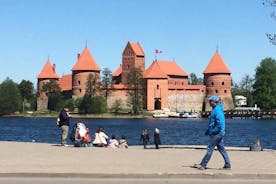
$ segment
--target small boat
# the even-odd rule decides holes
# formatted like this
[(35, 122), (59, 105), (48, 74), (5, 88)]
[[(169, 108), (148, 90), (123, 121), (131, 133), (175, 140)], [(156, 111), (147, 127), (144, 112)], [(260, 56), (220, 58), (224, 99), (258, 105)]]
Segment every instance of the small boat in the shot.
[(167, 118), (170, 116), (168, 114), (162, 113), (156, 113), (152, 115), (154, 118)]
[(198, 116), (198, 115), (191, 112), (187, 113), (179, 113), (179, 118), (197, 118)]

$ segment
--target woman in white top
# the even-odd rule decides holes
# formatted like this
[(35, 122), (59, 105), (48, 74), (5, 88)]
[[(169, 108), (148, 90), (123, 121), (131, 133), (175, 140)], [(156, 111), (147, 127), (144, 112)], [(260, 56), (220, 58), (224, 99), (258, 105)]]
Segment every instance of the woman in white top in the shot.
[(95, 134), (95, 139), (94, 137), (93, 145), (99, 147), (103, 147), (107, 145), (107, 141), (108, 137), (105, 133), (103, 128), (99, 128)]

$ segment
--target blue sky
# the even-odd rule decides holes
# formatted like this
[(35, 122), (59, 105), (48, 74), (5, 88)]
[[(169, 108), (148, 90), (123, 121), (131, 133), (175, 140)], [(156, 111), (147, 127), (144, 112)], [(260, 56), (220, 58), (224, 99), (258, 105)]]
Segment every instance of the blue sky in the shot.
[(266, 37), (267, 32), (276, 32), (276, 22), (270, 16), (273, 9), (262, 5), (262, 0), (125, 0), (14, 0), (0, 0), (0, 83), (8, 77), (18, 83), (23, 79), (32, 81), (36, 87), (37, 77), (49, 56), (51, 62), (56, 64), (56, 70), (59, 76), (71, 73), (72, 66), (76, 63), (77, 54), (82, 52), (87, 41), (88, 47), (97, 63), (102, 68), (108, 68), (114, 72), (120, 64), (122, 59), (122, 53), (128, 41), (133, 42), (139, 42), (142, 46), (146, 56), (146, 68), (150, 65), (155, 58), (154, 50), (158, 49), (164, 52), (157, 57), (161, 60), (175, 60), (187, 73), (194, 73), (199, 77), (203, 77), (202, 73), (208, 64), (217, 48), (226, 64), (230, 68), (234, 82), (238, 83), (247, 74), (253, 77), (255, 69), (265, 57), (276, 58), (276, 47), (269, 42)]

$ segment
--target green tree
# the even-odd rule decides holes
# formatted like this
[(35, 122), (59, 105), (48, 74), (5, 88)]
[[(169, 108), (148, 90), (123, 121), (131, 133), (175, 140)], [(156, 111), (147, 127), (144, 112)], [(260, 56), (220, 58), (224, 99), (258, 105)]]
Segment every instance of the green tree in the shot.
[(90, 95), (86, 94), (81, 100), (78, 107), (79, 108), (79, 112), (83, 114), (92, 113), (103, 113), (107, 112), (107, 104), (105, 98), (102, 96), (96, 96), (92, 98), (91, 97)]
[(6, 114), (13, 113), (17, 111), (21, 108), (22, 102), (21, 96), (17, 84), (12, 81), (12, 80), (8, 78), (0, 84), (0, 114)]
[(103, 113), (107, 112), (107, 104), (106, 99), (102, 96), (96, 96), (92, 98), (91, 105), (89, 109), (90, 111), (90, 113)]
[(79, 113), (84, 114), (85, 114), (89, 113), (90, 109), (89, 111), (92, 101), (92, 99), (90, 95), (86, 94), (81, 98), (78, 100), (80, 101), (78, 105)]
[(23, 106), (22, 104), (23, 110), (24, 111), (26, 109), (31, 110), (35, 110), (36, 108), (36, 97), (33, 83), (30, 81), (22, 80), (18, 86), (23, 102)]
[(144, 100), (145, 86), (143, 77), (142, 72), (140, 68), (135, 68), (131, 69), (127, 76), (127, 80), (126, 85), (128, 90), (127, 94), (128, 93), (130, 104), (132, 107), (132, 113), (136, 115), (141, 113), (140, 112), (142, 111), (143, 107)]
[(104, 68), (102, 78), (102, 82), (104, 93), (104, 95), (107, 101), (107, 99), (113, 87), (112, 82), (112, 73), (108, 68)]
[(62, 107), (63, 97), (61, 93), (61, 89), (59, 85), (56, 80), (50, 80), (50, 81), (46, 83), (42, 86), (42, 90), (47, 93), (48, 99), (48, 109), (50, 110), (59, 111)]
[(253, 106), (254, 103), (253, 98), (253, 86), (254, 80), (255, 79), (251, 78), (248, 74), (243, 77), (241, 82), (240, 83), (241, 94), (247, 98), (247, 105), (249, 106)]
[(100, 79), (100, 75), (97, 73), (90, 73), (88, 77), (86, 86), (87, 86), (86, 94), (90, 95), (92, 99), (95, 95), (96, 97), (97, 92), (99, 92), (101, 87)]
[(270, 58), (266, 58), (261, 61), (260, 65), (256, 69), (255, 78), (255, 82), (253, 85), (254, 92), (253, 93), (254, 96), (254, 100), (260, 108), (269, 110), (271, 109), (275, 109), (276, 107), (276, 62), (274, 59)]
[(194, 85), (203, 84), (203, 79), (202, 78), (198, 78), (195, 73), (191, 73), (189, 79), (189, 84)]

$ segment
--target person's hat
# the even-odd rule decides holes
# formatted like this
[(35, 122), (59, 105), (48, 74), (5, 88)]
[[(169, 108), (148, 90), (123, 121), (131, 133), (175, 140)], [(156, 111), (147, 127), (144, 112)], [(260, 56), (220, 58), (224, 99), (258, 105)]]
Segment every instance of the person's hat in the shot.
[(219, 97), (217, 96), (212, 96), (208, 98), (209, 101), (213, 101), (218, 102), (219, 101)]

